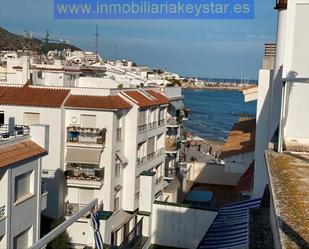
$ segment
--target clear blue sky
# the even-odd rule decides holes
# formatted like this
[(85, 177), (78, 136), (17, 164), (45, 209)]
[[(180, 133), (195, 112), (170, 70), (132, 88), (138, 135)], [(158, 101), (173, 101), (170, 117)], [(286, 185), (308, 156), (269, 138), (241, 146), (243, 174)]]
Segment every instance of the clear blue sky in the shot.
[(85, 50), (94, 50), (94, 39), (95, 25), (98, 25), (100, 34), (99, 51), (104, 58), (114, 58), (115, 44), (118, 44), (118, 58), (132, 59), (139, 64), (146, 64), (152, 67), (165, 68), (185, 76), (232, 78), (240, 78), (240, 73), (245, 73), (252, 79), (257, 79), (258, 70), (261, 66), (263, 54), (263, 46), (265, 42), (271, 42), (275, 40), (276, 24), (276, 12), (273, 8), (276, 1), (262, 0), (255, 0), (255, 18), (251, 20), (54, 20), (53, 15), (53, 0), (7, 0), (1, 2), (0, 15), (0, 26), (12, 32), (22, 34), (25, 29), (31, 30), (37, 35), (43, 36), (45, 31), (49, 29), (52, 37), (68, 39), (74, 44)]

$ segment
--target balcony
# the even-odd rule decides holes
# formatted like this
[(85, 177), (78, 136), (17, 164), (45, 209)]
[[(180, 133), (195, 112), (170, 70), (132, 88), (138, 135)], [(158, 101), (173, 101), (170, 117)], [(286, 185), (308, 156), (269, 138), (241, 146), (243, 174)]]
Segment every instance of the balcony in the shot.
[[(73, 215), (87, 205), (88, 204), (71, 203), (69, 201), (65, 203), (65, 216), (71, 216)], [(103, 204), (101, 203), (95, 207), (96, 211), (103, 211)], [(87, 219), (85, 218), (90, 218), (90, 213), (87, 213), (80, 218), (82, 218)]]
[(180, 118), (171, 117), (167, 119), (167, 126), (170, 127), (179, 127), (181, 124), (181, 118)]
[(149, 162), (150, 162), (156, 158), (164, 154), (164, 148), (161, 148), (156, 151), (149, 154), (148, 155), (137, 159), (137, 165), (140, 166)]
[(89, 145), (89, 146), (93, 145), (97, 145), (101, 147), (105, 144), (106, 136), (106, 129), (92, 128), (86, 128), (82, 127), (70, 126), (71, 127), (67, 127), (67, 141), (68, 145), (73, 146), (71, 145), (82, 146)]
[(6, 210), (5, 212), (6, 206), (1, 206), (0, 209), (0, 237), (2, 237), (6, 232)]
[(47, 207), (47, 196), (48, 198), (47, 186), (45, 182), (42, 182), (41, 185), (41, 211), (44, 211)]
[(67, 166), (67, 170), (65, 172), (65, 176), (67, 180), (67, 186), (76, 187), (87, 187), (91, 188), (100, 189), (102, 186), (104, 182), (104, 168), (95, 167), (94, 165), (90, 165), (80, 164), (69, 163)]
[(10, 129), (9, 125), (0, 125), (0, 141), (6, 141), (10, 139), (15, 139), (19, 137), (28, 136), (30, 135), (30, 130), (29, 126), (22, 126), (18, 125), (12, 126)]
[(165, 119), (162, 119), (162, 120), (151, 122), (147, 124), (139, 125), (138, 128), (138, 133), (141, 133), (146, 131), (149, 130), (164, 126), (166, 122), (165, 123)]

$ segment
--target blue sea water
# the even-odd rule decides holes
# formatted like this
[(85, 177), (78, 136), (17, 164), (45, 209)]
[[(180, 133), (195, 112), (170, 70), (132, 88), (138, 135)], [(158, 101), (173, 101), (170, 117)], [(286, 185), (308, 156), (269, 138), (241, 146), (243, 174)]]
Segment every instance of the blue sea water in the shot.
[(183, 89), (184, 101), (186, 107), (192, 110), (189, 120), (185, 121), (184, 127), (201, 137), (217, 141), (225, 141), (234, 123), (238, 121), (240, 114), (256, 115), (256, 101), (247, 103), (245, 103), (243, 94), (237, 91), (209, 90)]

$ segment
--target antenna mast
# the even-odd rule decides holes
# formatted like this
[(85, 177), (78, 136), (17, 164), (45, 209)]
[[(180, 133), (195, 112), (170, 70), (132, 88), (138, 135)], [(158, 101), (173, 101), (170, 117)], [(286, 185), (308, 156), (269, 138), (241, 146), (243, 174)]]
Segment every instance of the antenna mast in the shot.
[(98, 31), (98, 27), (96, 24), (95, 42), (95, 50), (96, 58), (98, 61), (98, 39), (99, 35)]

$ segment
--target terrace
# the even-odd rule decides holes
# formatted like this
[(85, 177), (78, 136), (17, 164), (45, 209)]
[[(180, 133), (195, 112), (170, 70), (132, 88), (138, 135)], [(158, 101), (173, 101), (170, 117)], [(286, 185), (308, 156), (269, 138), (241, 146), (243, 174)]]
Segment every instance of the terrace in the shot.
[(164, 154), (164, 148), (161, 148), (149, 154), (148, 155), (137, 159), (137, 165), (139, 166), (147, 163), (150, 162), (156, 158)]
[(71, 126), (67, 127), (67, 142), (71, 145), (79, 145), (77, 144), (85, 145), (83, 144), (98, 145), (102, 146), (105, 144), (106, 138), (106, 129), (94, 128), (78, 127), (74, 126)]
[(67, 180), (67, 186), (82, 187), (100, 188), (103, 185), (104, 181), (104, 176), (105, 168), (99, 168), (99, 165), (93, 165), (77, 163), (68, 163), (67, 165), (67, 169), (65, 172), (65, 176)]
[(23, 137), (31, 135), (30, 134), (30, 130), (29, 126), (15, 125), (9, 125), (3, 124), (5, 125), (0, 125), (0, 142), (9, 141), (7, 140), (14, 139)]

